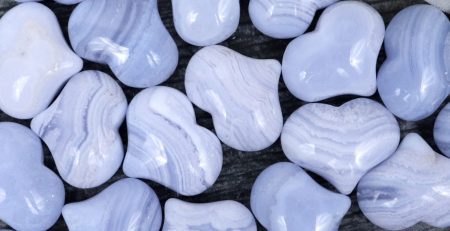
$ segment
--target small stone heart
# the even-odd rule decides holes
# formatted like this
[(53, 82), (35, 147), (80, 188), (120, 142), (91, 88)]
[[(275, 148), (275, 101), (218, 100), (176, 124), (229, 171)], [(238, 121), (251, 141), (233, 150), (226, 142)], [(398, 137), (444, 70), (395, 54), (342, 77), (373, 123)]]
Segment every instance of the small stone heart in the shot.
[(347, 196), (329, 191), (318, 184), (304, 171), (299, 167), (294, 164), (286, 162), (282, 162), (270, 166), (261, 173), (257, 178), (252, 188), (250, 201), (252, 210), (255, 216), (258, 220), (267, 230), (276, 231), (285, 231), (289, 230), (302, 231), (320, 230), (321, 231), (337, 231), (343, 217), (350, 207), (351, 201)]
[(339, 107), (316, 103), (304, 105), (292, 114), (285, 123), (281, 137), (282, 148), (288, 158), (293, 162), (325, 178), (343, 194), (348, 194), (352, 192), (361, 177), (372, 168), (390, 156), (397, 148), (400, 137), (400, 130), (397, 122), (393, 115), (379, 103), (369, 99), (360, 98), (348, 102)]
[(157, 0), (85, 0), (77, 6), (70, 17), (68, 28), (70, 42), (76, 53), (82, 57), (91, 61), (108, 65), (118, 79), (128, 86), (141, 88), (154, 86), (163, 82), (169, 78), (176, 68), (178, 61), (178, 48), (162, 22), (158, 11)]
[(75, 187), (84, 188), (97, 187), (110, 179), (119, 168), (123, 159), (123, 146), (118, 130), (124, 119), (127, 107), (127, 100), (122, 90), (115, 80), (108, 75), (98, 71), (84, 71), (71, 78), (58, 97), (50, 107), (35, 117), (31, 122), (31, 129), (42, 138), (49, 148), (55, 161), (59, 173), (64, 180)]
[(30, 129), (18, 124), (7, 122), (0, 122), (0, 219), (16, 230), (32, 231), (39, 230), (46, 230), (55, 224), (61, 213), (64, 203), (65, 193), (63, 184), (59, 177), (44, 165), (43, 149), (39, 138)]
[(380, 68), (377, 81), (379, 94), (387, 108), (395, 115), (405, 120), (411, 121), (415, 121), (423, 119), (435, 112), (447, 97), (449, 92), (450, 78), (450, 22), (446, 15), (436, 8), (429, 5), (415, 5), (406, 8), (399, 12), (392, 20), (386, 30), (385, 47), (387, 58)]
[(370, 96), (376, 92), (376, 63), (383, 40), (385, 31), (383, 19), (375, 9), (365, 3), (354, 1), (343, 1), (326, 8), (320, 18), (315, 31), (300, 36), (289, 44), (284, 54), (282, 67), (284, 82), (291, 93), (299, 99), (309, 102), (318, 101), (339, 95), (350, 94), (364, 96)]
[(128, 176), (149, 179), (159, 183), (183, 195), (196, 195), (201, 193), (211, 186), (217, 179), (222, 167), (222, 149), (219, 139), (210, 131), (197, 125), (193, 106), (186, 96), (177, 90), (166, 87), (154, 87), (142, 91), (134, 97), (129, 106), (127, 114), (128, 142), (128, 148), (123, 167), (124, 173)]
[(265, 35), (275, 38), (284, 39), (297, 37), (306, 31), (312, 21), (317, 10), (324, 8), (333, 3), (337, 2), (339, 0), (250, 0), (249, 7), (249, 15), (255, 27)]
[(50, 103), (59, 90), (70, 77), (81, 70), (82, 66), (82, 60), (72, 52), (65, 41), (56, 17), (52, 11), (43, 5), (38, 3), (23, 3), (9, 10), (0, 20), (0, 80), (2, 83), (0, 89), (0, 109), (7, 114), (13, 117), (21, 119), (29, 119), (45, 109)]
[(236, 30), (238, 26), (240, 17), (240, 7), (239, 0), (211, 0), (203, 1), (181, 0), (172, 0), (172, 4), (174, 25), (177, 32), (183, 40), (193, 45), (200, 46), (204, 46), (213, 45), (222, 42), (232, 35)]
[(135, 230), (141, 230), (156, 231), (160, 230), (162, 215), (159, 199), (153, 190), (147, 185), (141, 181), (136, 179), (127, 178), (118, 181), (108, 187), (93, 197), (84, 201), (66, 204), (63, 209), (62, 213), (65, 221), (70, 231), (89, 231), (104, 230), (112, 231)]
[(186, 70), (185, 83), (187, 95), (192, 102), (202, 109), (212, 114), (215, 129), (219, 139), (229, 146), (242, 151), (257, 151), (269, 147), (278, 139), (282, 128), (283, 120), (278, 94), (278, 85), (281, 67), (277, 60), (259, 60), (247, 57), (223, 46), (210, 46), (202, 49), (195, 54), (190, 61)]
[(392, 230), (401, 230), (406, 229), (420, 222), (436, 227), (449, 229), (450, 225), (450, 160), (434, 151), (419, 135), (413, 133), (407, 135), (401, 143), (397, 151), (388, 159), (366, 174), (359, 183), (357, 196), (359, 206), (366, 217), (373, 223), (385, 229)]
[(257, 229), (256, 223), (252, 214), (245, 206), (238, 202), (230, 200), (207, 203), (193, 203), (185, 202), (171, 197), (166, 203), (164, 209), (165, 217), (164, 222), (163, 231), (191, 230), (224, 231), (256, 231)]

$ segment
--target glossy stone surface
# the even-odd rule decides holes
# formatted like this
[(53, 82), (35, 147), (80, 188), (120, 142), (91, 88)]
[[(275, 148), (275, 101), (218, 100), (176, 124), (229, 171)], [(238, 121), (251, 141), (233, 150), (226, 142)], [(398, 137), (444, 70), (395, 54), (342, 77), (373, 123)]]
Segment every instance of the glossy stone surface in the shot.
[(81, 70), (82, 66), (82, 60), (71, 51), (63, 37), (57, 20), (52, 11), (43, 5), (36, 3), (23, 3), (9, 10), (0, 20), (0, 80), (2, 84), (0, 86), (0, 109), (7, 114), (13, 117), (21, 119), (29, 119), (45, 109), (66, 81), (74, 74)]
[(214, 184), (220, 173), (222, 166), (222, 148), (219, 140), (211, 131), (197, 125), (193, 107), (186, 96), (177, 90), (166, 87), (154, 87), (142, 91), (134, 97), (129, 106), (127, 114), (128, 148), (123, 167), (124, 172), (127, 176), (153, 180), (183, 195), (198, 195)]
[(385, 40), (385, 47), (387, 58), (381, 67), (378, 74), (378, 87), (379, 93), (386, 107), (397, 116), (405, 120), (412, 121), (422, 120), (432, 114), (442, 103), (447, 97), (449, 90), (448, 88), (450, 76), (450, 27), (449, 18), (438, 9), (429, 5), (415, 5), (404, 9), (397, 14), (392, 20), (387, 28)]
[(70, 80), (52, 105), (33, 119), (31, 123), (31, 129), (42, 138), (49, 148), (55, 161), (59, 173), (66, 182), (78, 188), (89, 188), (98, 186), (106, 182), (119, 168), (123, 159), (123, 146), (118, 130), (124, 119), (127, 107), (127, 100), (120, 86), (108, 75), (98, 71), (85, 71), (76, 75)]
[(247, 57), (223, 46), (209, 46), (198, 51), (191, 59), (186, 70), (185, 83), (187, 95), (194, 104), (212, 115), (216, 133), (221, 141), (233, 148), (243, 151), (257, 151), (268, 147), (276, 141), (281, 132), (283, 121), (278, 94), (278, 85), (281, 69), (279, 62), (275, 60), (260, 60)]
[(393, 154), (398, 146), (400, 138), (400, 128), (394, 116), (380, 104), (370, 99), (360, 98), (348, 102), (338, 107), (318, 103), (306, 104), (294, 112), (287, 120), (282, 131), (281, 142), (284, 153), (293, 162), (323, 177), (336, 187), (343, 194), (351, 193), (362, 176), (369, 170)]
[(401, 143), (399, 149), (388, 159), (372, 170), (362, 178), (358, 186), (358, 202), (362, 211), (371, 222), (385, 229), (394, 230), (399, 230), (408, 228), (419, 222), (423, 222), (435, 227), (443, 228), (450, 227), (450, 174), (448, 170), (450, 167), (450, 160), (434, 151), (419, 135), (412, 133), (406, 136)]
[(178, 51), (175, 43), (161, 21), (156, 0), (85, 0), (77, 6), (70, 17), (68, 29), (72, 46), (78, 55), (91, 61), (105, 64), (109, 66), (119, 80), (130, 87), (142, 88), (157, 85), (168, 79), (174, 71), (178, 62)]
[(346, 196), (329, 191), (318, 184), (304, 171), (299, 167), (292, 163), (286, 162), (281, 162), (270, 166), (261, 173), (256, 180), (253, 186), (251, 194), (251, 208), (255, 216), (262, 225), (267, 229), (273, 231), (284, 231), (288, 230), (305, 231), (315, 230), (328, 231), (337, 231), (342, 218), (350, 207), (350, 199)]
[(339, 0), (250, 0), (249, 7), (249, 15), (255, 27), (264, 34), (273, 38), (284, 39), (297, 37), (306, 31), (312, 21), (317, 10), (324, 8), (333, 3), (337, 2)]
[(433, 135), (434, 135), (434, 139), (436, 144), (442, 152), (442, 153), (448, 157), (450, 157), (450, 103), (443, 108), (437, 117), (435, 121)]
[(365, 3), (354, 1), (344, 1), (332, 5), (323, 12), (316, 27), (315, 31), (299, 36), (289, 44), (284, 54), (282, 68), (284, 82), (291, 93), (296, 97), (304, 101), (313, 102), (340, 95), (349, 94), (364, 96), (370, 96), (376, 92), (376, 63), (383, 40), (384, 32), (384, 24), (383, 20), (377, 11)]
[(439, 8), (448, 13), (450, 13), (450, 1), (446, 0), (424, 0), (427, 2), (434, 5)]
[(190, 230), (227, 231), (231, 230), (240, 231), (257, 231), (256, 223), (252, 214), (245, 206), (238, 202), (229, 200), (207, 203), (193, 203), (185, 202), (179, 199), (171, 198), (166, 203), (164, 209), (165, 218), (164, 220), (163, 231)]
[(32, 231), (37, 230), (46, 230), (56, 223), (64, 204), (65, 193), (63, 184), (59, 177), (44, 165), (43, 160), (43, 151), (41, 142), (37, 136), (29, 129), (24, 126), (15, 123), (5, 122), (0, 122), (0, 219), (16, 230)]
[(147, 185), (138, 179), (127, 178), (118, 181), (108, 187), (98, 194), (91, 198), (84, 201), (66, 204), (63, 209), (63, 217), (70, 231), (83, 231), (106, 230), (111, 231), (134, 230), (141, 230), (158, 231), (161, 225), (162, 215), (161, 209), (158, 198), (154, 191)]
[(173, 18), (176, 31), (184, 41), (193, 45), (200, 46), (205, 46), (217, 44), (225, 40), (235, 32), (239, 24), (240, 12), (240, 7), (239, 0), (202, 0), (198, 1), (186, 0), (172, 0)]

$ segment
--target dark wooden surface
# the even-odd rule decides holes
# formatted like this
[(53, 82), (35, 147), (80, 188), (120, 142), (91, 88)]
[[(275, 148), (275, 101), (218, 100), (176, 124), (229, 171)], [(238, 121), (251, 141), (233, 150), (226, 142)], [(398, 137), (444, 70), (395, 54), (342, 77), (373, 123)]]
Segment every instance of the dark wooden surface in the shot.
[[(274, 145), (260, 152), (240, 152), (223, 145), (224, 157), (223, 168), (220, 176), (215, 185), (202, 194), (194, 197), (180, 196), (170, 190), (150, 181), (146, 181), (158, 194), (162, 207), (168, 198), (174, 197), (193, 202), (209, 202), (228, 199), (239, 201), (249, 207), (249, 200), (251, 188), (255, 179), (262, 170), (274, 163), (287, 160), (281, 149), (280, 143), (278, 140)], [(234, 35), (222, 44), (245, 55), (256, 58), (273, 58), (281, 61), (284, 50), (290, 40), (277, 40), (266, 37), (257, 31), (252, 24), (248, 15), (248, 0), (241, 0), (241, 16), (239, 28)], [(159, 9), (164, 23), (177, 43), (180, 53), (180, 60), (177, 70), (170, 79), (162, 84), (184, 91), (184, 74), (189, 58), (200, 48), (184, 43), (176, 33), (173, 25), (170, 0), (159, 0)], [(357, 205), (355, 191), (351, 194), (352, 206), (344, 218), (341, 225), (340, 230), (351, 231), (369, 231), (382, 230), (369, 222), (360, 211)], [(396, 13), (407, 6), (424, 2), (420, 0), (364, 0), (378, 10), (383, 17), (386, 25)], [(105, 184), (96, 188), (85, 190), (75, 188), (65, 183), (66, 195), (66, 203), (84, 200), (93, 196), (115, 181), (125, 177), (121, 169)], [(432, 146), (437, 151), (431, 134), (436, 114), (422, 121), (412, 123), (399, 120), (402, 131), (402, 137), (409, 132), (416, 132), (423, 136)], [(295, 110), (304, 103), (293, 97), (287, 90), (282, 80), (279, 85), (279, 93), (283, 114), (285, 119)], [(52, 1), (43, 2), (55, 12), (66, 37), (67, 37), (67, 25), (70, 14), (75, 6), (66, 6), (57, 4)], [(212, 122), (210, 115), (196, 108), (196, 115), (199, 124), (213, 130)], [(85, 62), (84, 70), (101, 70), (113, 76), (108, 67), (89, 62)], [(341, 96), (323, 102), (338, 105), (356, 97), (352, 96)], [(0, 16), (15, 4), (12, 0), (0, 0)], [(55, 164), (47, 148), (45, 146), (45, 165), (57, 172)], [(0, 112), (0, 121), (14, 121), (29, 126), (29, 120), (16, 120)], [(122, 86), (129, 102), (140, 90)], [(51, 230), (68, 230), (61, 216), (58, 221)], [(419, 224), (407, 230), (416, 231), (421, 230), (442, 230)], [(312, 175), (316, 180), (325, 187), (334, 190), (332, 186), (319, 177)], [(120, 130), (126, 149), (127, 135), (126, 128), (123, 124)], [(383, 50), (378, 61), (378, 66), (382, 63), (385, 57)], [(313, 28), (321, 12), (319, 11), (310, 29)], [(9, 228), (0, 221), (0, 228)], [(376, 93), (372, 98), (379, 101), (379, 97)], [(264, 230), (260, 225), (258, 230)]]

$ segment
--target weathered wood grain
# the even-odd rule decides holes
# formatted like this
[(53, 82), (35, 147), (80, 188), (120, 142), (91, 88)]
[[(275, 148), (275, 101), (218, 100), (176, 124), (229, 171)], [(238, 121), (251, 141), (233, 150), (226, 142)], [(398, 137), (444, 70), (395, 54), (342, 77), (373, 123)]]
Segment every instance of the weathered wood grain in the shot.
[[(223, 169), (219, 178), (215, 185), (203, 194), (195, 197), (186, 197), (180, 196), (168, 189), (149, 181), (145, 181), (155, 190), (159, 197), (162, 205), (168, 198), (177, 197), (187, 201), (196, 202), (206, 202), (229, 199), (240, 201), (248, 207), (251, 188), (255, 179), (260, 172), (271, 164), (281, 161), (287, 161), (281, 149), (279, 140), (269, 148), (262, 151), (249, 153), (237, 151), (223, 145), (224, 156)], [(252, 24), (248, 15), (248, 0), (241, 0), (241, 13), (240, 26), (234, 35), (222, 44), (243, 54), (256, 58), (274, 58), (281, 61), (284, 50), (290, 40), (277, 40), (266, 37), (257, 31)], [(159, 7), (163, 22), (167, 27), (174, 38), (180, 51), (180, 60), (177, 70), (169, 80), (163, 84), (184, 91), (184, 73), (189, 59), (199, 48), (189, 45), (182, 41), (175, 31), (173, 25), (170, 0), (159, 0)], [(340, 230), (349, 231), (375, 231), (382, 230), (369, 222), (360, 211), (357, 205), (355, 192), (352, 196), (352, 207), (343, 220)], [(365, 0), (381, 13), (387, 25), (393, 16), (404, 7), (419, 3), (425, 3), (421, 0)], [(429, 118), (415, 123), (400, 121), (403, 136), (409, 132), (416, 132), (420, 134), (437, 150), (432, 137), (432, 130), (435, 117), (437, 113)], [(66, 203), (83, 200), (93, 196), (115, 181), (125, 177), (120, 169), (108, 183), (96, 188), (87, 190), (77, 189), (65, 184), (66, 194)], [(279, 83), (279, 92), (283, 113), (285, 119), (303, 103), (292, 96), (287, 90), (283, 82)], [(44, 1), (57, 15), (66, 37), (67, 37), (67, 25), (70, 14), (74, 7), (60, 5), (50, 1)], [(212, 122), (210, 115), (196, 108), (196, 113), (199, 124), (213, 130)], [(108, 67), (86, 61), (84, 70), (101, 70), (113, 76)], [(0, 0), (0, 16), (8, 9), (14, 5), (13, 0)], [(344, 96), (333, 98), (324, 102), (336, 105), (341, 104), (354, 97)], [(46, 148), (45, 155), (45, 164), (56, 172), (56, 168), (50, 153)], [(122, 86), (129, 102), (140, 90)], [(0, 112), (0, 121), (14, 121), (29, 126), (29, 121), (18, 121)], [(419, 224), (408, 230), (414, 231), (423, 230), (439, 230), (423, 224)], [(68, 230), (61, 217), (58, 222), (51, 230)], [(125, 146), (127, 142), (126, 127), (122, 126), (120, 130)], [(329, 189), (334, 189), (320, 177), (314, 176), (316, 180)], [(378, 62), (379, 66), (386, 56), (381, 52)], [(0, 221), (0, 229), (8, 227)], [(318, 17), (317, 14), (310, 31), (313, 27)], [(379, 95), (371, 97), (379, 101)], [(264, 230), (260, 225), (259, 230)]]

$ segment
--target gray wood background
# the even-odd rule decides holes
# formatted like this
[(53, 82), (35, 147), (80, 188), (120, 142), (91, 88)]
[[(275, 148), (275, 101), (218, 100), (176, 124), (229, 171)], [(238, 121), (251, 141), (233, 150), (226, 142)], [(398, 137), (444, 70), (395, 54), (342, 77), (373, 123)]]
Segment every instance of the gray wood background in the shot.
[[(249, 207), (249, 200), (251, 188), (255, 179), (262, 170), (274, 163), (287, 160), (281, 149), (280, 143), (278, 140), (274, 145), (260, 152), (240, 152), (223, 145), (224, 157), (223, 168), (220, 176), (215, 185), (201, 195), (193, 197), (183, 197), (166, 188), (150, 181), (146, 181), (158, 194), (162, 207), (168, 198), (174, 197), (193, 202), (209, 202), (228, 199), (239, 201)], [(257, 31), (250, 21), (248, 14), (248, 0), (241, 0), (241, 15), (239, 28), (234, 35), (222, 44), (245, 55), (256, 58), (273, 58), (281, 61), (284, 50), (290, 40), (277, 40), (266, 37)], [(164, 23), (177, 43), (180, 53), (180, 58), (178, 68), (171, 78), (163, 84), (184, 91), (184, 74), (189, 58), (200, 48), (184, 43), (176, 33), (173, 24), (170, 0), (159, 0), (159, 10)], [(339, 230), (348, 231), (369, 231), (382, 230), (369, 222), (360, 211), (357, 205), (355, 192), (351, 193), (352, 205), (342, 222)], [(422, 0), (363, 0), (378, 10), (383, 17), (386, 25), (397, 12), (410, 5), (424, 3)], [(432, 135), (435, 114), (424, 120), (415, 123), (400, 121), (402, 137), (409, 132), (416, 132), (422, 135), (437, 152)], [(66, 195), (66, 203), (84, 200), (93, 196), (115, 181), (125, 177), (120, 169), (107, 183), (99, 187), (87, 190), (77, 189), (65, 183)], [(279, 95), (285, 119), (303, 103), (292, 96), (281, 81), (279, 85)], [(43, 2), (56, 13), (65, 36), (67, 37), (67, 25), (70, 14), (74, 7), (61, 5), (48, 0)], [(199, 124), (213, 131), (213, 127), (210, 115), (196, 108), (196, 115)], [(113, 75), (108, 67), (89, 62), (85, 62), (84, 70), (100, 70)], [(0, 0), (0, 16), (9, 9), (15, 5), (14, 0)], [(351, 96), (341, 96), (323, 102), (335, 105), (341, 104), (355, 97)], [(45, 164), (56, 172), (56, 168), (50, 153), (45, 146)], [(29, 126), (29, 120), (16, 120), (0, 112), (0, 121), (13, 121)], [(129, 102), (140, 90), (134, 89), (122, 85)], [(430, 230), (440, 230), (421, 223), (407, 230), (415, 231)], [(68, 230), (61, 216), (58, 221), (51, 230)], [(332, 186), (318, 176), (312, 174), (315, 179), (325, 187), (334, 190)], [(123, 125), (120, 130), (125, 147), (127, 143), (126, 127)], [(379, 56), (378, 67), (385, 58), (383, 50)], [(321, 11), (316, 14), (315, 19), (309, 30), (313, 29)], [(0, 221), (0, 229), (9, 227)], [(372, 98), (380, 102), (379, 97), (376, 93)], [(265, 230), (260, 225), (258, 230)]]

